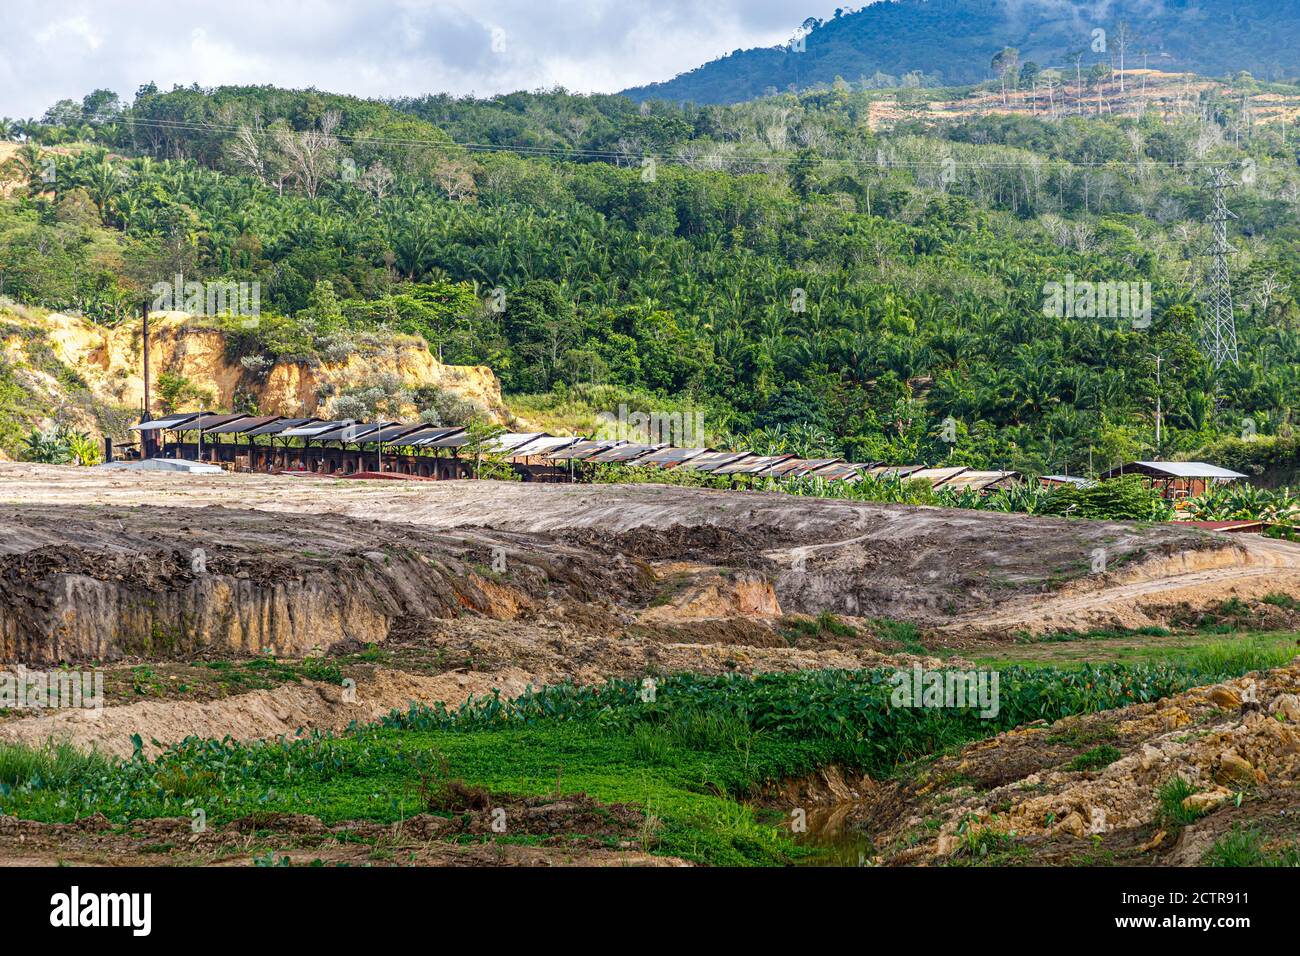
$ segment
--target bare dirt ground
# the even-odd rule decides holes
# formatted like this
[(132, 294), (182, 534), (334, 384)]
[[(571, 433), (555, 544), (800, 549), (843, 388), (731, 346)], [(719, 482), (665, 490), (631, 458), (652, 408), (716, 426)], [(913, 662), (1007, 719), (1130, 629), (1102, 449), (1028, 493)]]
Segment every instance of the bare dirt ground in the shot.
[[(102, 527), (88, 533), (87, 548), (114, 551), (127, 526), (145, 527), (154, 551), (239, 544), (240, 525), (254, 519), (210, 512), (187, 523), (168, 509), (221, 507), (248, 513), (310, 514), (311, 520), (259, 526), (259, 544), (302, 566), (340, 524), (333, 516), (355, 519), (347, 530), (353, 540), (326, 547), (357, 550), (371, 525), (376, 543), (391, 534), (471, 529), (469, 559), (483, 561), (495, 546), (511, 546), (501, 533), (531, 536), (518, 542), (538, 555), (537, 564), (563, 565), (582, 554), (581, 580), (602, 566), (631, 589), (637, 563), (688, 559), (720, 569), (757, 571), (771, 580), (781, 611), (898, 618), (931, 626), (996, 631), (1097, 627), (1109, 615), (1114, 626), (1129, 626), (1182, 603), (1256, 595), (1262, 589), (1300, 593), (1300, 546), (1254, 538), (1234, 538), (1171, 525), (1095, 522), (647, 485), (607, 486), (475, 482), (383, 483), (245, 475), (210, 477), (109, 473), (53, 466), (2, 464), (0, 470), (0, 520), (8, 524), (10, 543), (0, 538), (0, 557), (62, 545), (58, 512), (33, 506), (104, 506)], [(1098, 553), (1104, 554), (1106, 573), (1092, 574)]]
[[(456, 705), (470, 697), (566, 681), (584, 684), (679, 671), (710, 673), (941, 664), (922, 647), (985, 649), (1036, 634), (1197, 620), (1228, 599), (1281, 629), (1289, 613), (1258, 599), (1277, 592), (1300, 596), (1300, 547), (1173, 526), (1081, 521), (657, 486), (578, 486), (483, 482), (389, 483), (242, 475), (198, 478), (0, 463), (0, 660), (30, 666), (93, 665), (107, 676), (103, 711), (0, 712), (0, 740), (34, 743), (53, 738), (123, 756), (138, 733), (147, 750), (190, 736), (249, 739), (343, 729), (417, 702)], [(884, 812), (883, 785), (843, 783), (826, 819), (851, 828), (866, 813), (874, 852), (884, 862), (960, 861), (972, 825), (1012, 825), (1033, 859), (1069, 861), (1078, 822), (1103, 808), (1116, 852), (1141, 846), (1132, 833), (1151, 827), (1157, 772), (1123, 760), (1088, 776), (1060, 768), (1083, 751), (1089, 730), (1049, 738), (1033, 727), (935, 765), (939, 777), (888, 784), (897, 812)], [(0, 844), (13, 862), (161, 862), (235, 864), (257, 861), (555, 865), (653, 862), (640, 835), (557, 824), (530, 844), (481, 845), (439, 831), (438, 816), (395, 829), (362, 823), (326, 827), (316, 820), (243, 821), (194, 836), (185, 821), (154, 821), (123, 828), (92, 820), (61, 828), (0, 819)], [(1212, 783), (1230, 749), (1268, 777), (1255, 783), (1261, 801), (1293, 797), (1290, 738), (1257, 721), (1230, 728), (1227, 713), (1187, 694), (1176, 702), (1094, 717), (1113, 724), (1126, 760), (1148, 746), (1170, 750), (1163, 767), (1201, 768)], [(1190, 724), (1220, 733), (1205, 750), (1161, 737)], [(1266, 705), (1294, 690), (1285, 671), (1268, 676)], [(1084, 786), (1099, 774), (1127, 774), (1104, 799)], [(1044, 799), (1031, 805), (998, 791), (1038, 774), (1020, 789)], [(898, 638), (897, 622), (909, 622), (923, 642)], [(544, 816), (584, 810), (523, 808)], [(1092, 573), (1099, 550), (1107, 570)]]
[[(891, 639), (880, 621), (911, 621), (930, 645), (968, 649), (1013, 635), (1150, 625), (1227, 599), (1300, 592), (1300, 548), (1286, 543), (1224, 536), (1176, 526), (1082, 521), (658, 486), (592, 486), (484, 482), (388, 483), (241, 475), (195, 477), (0, 463), (0, 659), (36, 666), (64, 663), (104, 665), (109, 697), (104, 712), (0, 713), (0, 739), (32, 741), (51, 735), (116, 753), (128, 752), (131, 733), (167, 743), (191, 734), (248, 738), (344, 727), (416, 701), (458, 703), (467, 697), (569, 680), (580, 683), (682, 670), (705, 672), (856, 668), (909, 660), (921, 648)], [(278, 663), (306, 656), (339, 665), (327, 675)], [(792, 618), (826, 612), (850, 626), (829, 629)], [(1090, 573), (1100, 551), (1108, 571)]]
[(148, 819), (117, 826), (99, 815), (68, 824), (48, 824), (0, 816), (0, 858), (8, 866), (246, 866), (251, 865), (486, 866), (687, 866), (686, 860), (649, 853), (657, 841), (655, 833), (645, 831), (644, 814), (638, 807), (600, 804), (579, 793), (550, 798), (493, 799), (493, 807), (507, 810), (520, 834), (535, 838), (530, 844), (490, 840), (491, 818), (487, 806), (473, 806), (475, 794), (469, 793), (467, 805), (452, 817), (424, 813), (392, 825), (356, 820), (328, 826), (310, 815), (265, 814), (195, 831), (191, 819)]

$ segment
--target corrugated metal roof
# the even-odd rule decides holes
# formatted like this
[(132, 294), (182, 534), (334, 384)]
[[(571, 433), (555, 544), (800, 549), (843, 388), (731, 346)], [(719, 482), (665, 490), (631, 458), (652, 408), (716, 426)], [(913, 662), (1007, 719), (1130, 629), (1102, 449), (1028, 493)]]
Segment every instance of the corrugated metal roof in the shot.
[(627, 444), (626, 440), (604, 440), (600, 441), (580, 440), (575, 444), (547, 454), (548, 458), (553, 461), (586, 459), (600, 452), (619, 446)]
[(766, 477), (779, 478), (788, 477), (790, 473), (801, 466), (807, 464), (806, 460), (798, 457), (792, 457), (752, 473), (758, 477)]
[(653, 466), (670, 467), (681, 464), (710, 451), (708, 448), (686, 448), (670, 446), (651, 453), (636, 460), (637, 466)]
[(865, 464), (845, 462), (838, 462), (818, 469), (811, 477), (822, 478), (829, 481), (839, 480), (844, 481), (859, 481), (866, 468)]
[(1069, 484), (1078, 487), (1088, 487), (1096, 484), (1095, 480), (1083, 477), (1060, 475), (1044, 475), (1039, 477), (1041, 482), (1050, 482), (1064, 484)]
[(377, 423), (351, 422), (337, 428), (318, 433), (310, 438), (314, 441), (338, 441), (346, 443), (368, 443), (373, 441), (375, 435), (385, 428), (403, 424), (399, 422), (386, 421)]
[(484, 450), (488, 452), (498, 454), (519, 449), (540, 438), (549, 437), (548, 433), (511, 433), (507, 432), (496, 436), (484, 444)]
[(421, 439), (412, 443), (415, 447), (448, 448), (458, 448), (467, 445), (470, 440), (465, 428), (459, 428), (448, 432), (443, 435)]
[(796, 478), (808, 476), (821, 476), (823, 471), (830, 466), (844, 462), (842, 458), (802, 460), (798, 458), (779, 464), (760, 473), (762, 477)]
[[(801, 468), (797, 468), (790, 477), (798, 477), (817, 476), (833, 464), (848, 464), (843, 458), (810, 458)], [(865, 464), (858, 464), (857, 469), (866, 468)]]
[(172, 430), (178, 425), (202, 417), (211, 416), (212, 412), (203, 412), (178, 413), (130, 426), (131, 430), (143, 431), (162, 430)]
[(266, 425), (254, 428), (246, 433), (250, 437), (262, 435), (278, 435), (290, 429), (299, 427), (319, 420), (315, 418), (283, 418)]
[(922, 480), (929, 481), (933, 487), (938, 488), (951, 479), (969, 470), (966, 466), (956, 466), (952, 467), (926, 468), (915, 472), (908, 476), (908, 480)]
[(432, 426), (424, 424), (420, 424), (412, 426), (394, 425), (375, 437), (387, 443), (403, 446), (408, 445), (419, 439), (448, 433), (449, 429), (445, 426)]
[(246, 415), (218, 414), (207, 414), (182, 423), (178, 426), (173, 426), (174, 430), (186, 431), (197, 430), (201, 431), (251, 417)]
[(361, 435), (367, 432), (376, 430), (378, 426), (370, 424), (357, 422), (348, 422), (344, 424), (319, 431), (308, 437), (312, 441), (328, 441), (332, 440), (355, 441)]
[(535, 457), (546, 457), (549, 453), (573, 446), (583, 440), (575, 437), (547, 436), (535, 440), (523, 446), (517, 447), (514, 452), (514, 457), (530, 458)]
[(454, 436), (463, 436), (465, 432), (465, 427), (456, 427), (441, 426), (437, 427), (431, 427), (404, 435), (398, 444), (411, 447), (432, 447), (432, 443)]
[(926, 468), (926, 465), (905, 465), (901, 466), (885, 465), (880, 465), (868, 469), (866, 473), (872, 477), (883, 478), (896, 478), (905, 479)]
[(292, 437), (309, 438), (344, 426), (350, 423), (346, 420), (331, 420), (325, 421), (317, 420), (306, 424), (287, 429), (279, 433), (280, 437)]
[(414, 424), (397, 422), (385, 427), (379, 432), (366, 438), (367, 442), (376, 442), (391, 443), (395, 442), (400, 445), (403, 438), (425, 431), (429, 427), (418, 423)]
[(1231, 479), (1248, 477), (1243, 474), (1203, 462), (1196, 461), (1188, 462), (1136, 461), (1104, 473), (1103, 478), (1117, 477), (1122, 474), (1145, 473), (1159, 477), (1178, 478)]
[(963, 490), (968, 488), (977, 491), (984, 490), (1003, 482), (1020, 477), (1015, 471), (984, 471), (968, 470), (944, 483), (944, 487), (953, 490)]
[(715, 469), (712, 473), (717, 475), (728, 474), (754, 474), (780, 462), (796, 457), (792, 455), (784, 454), (783, 455), (763, 456), (752, 455), (749, 457)]
[(658, 450), (664, 446), (660, 445), (652, 445), (629, 443), (606, 450), (586, 459), (587, 463), (629, 463), (642, 456)]
[(707, 452), (693, 458), (679, 466), (683, 470), (703, 472), (710, 472), (717, 468), (740, 460), (749, 457), (749, 453), (723, 451), (721, 452)]
[(246, 434), (255, 429), (280, 419), (280, 416), (260, 416), (258, 417), (249, 417), (219, 426), (205, 429), (205, 433), (209, 435), (226, 434)]

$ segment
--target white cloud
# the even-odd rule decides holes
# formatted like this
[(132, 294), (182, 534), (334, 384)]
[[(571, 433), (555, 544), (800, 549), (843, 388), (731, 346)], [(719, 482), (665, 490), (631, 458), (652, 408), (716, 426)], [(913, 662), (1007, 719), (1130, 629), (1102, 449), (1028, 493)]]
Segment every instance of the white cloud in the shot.
[(102, 44), (102, 36), (91, 25), (87, 17), (79, 15), (51, 22), (36, 31), (34, 38), (39, 49), (50, 52), (59, 53), (75, 49), (79, 43), (91, 51), (97, 50)]
[(572, 90), (609, 92), (670, 77), (735, 49), (781, 43), (807, 14), (830, 16), (834, 0), (811, 0), (797, 7), (788, 0), (523, 0), (309, 0), (292, 4), (255, 0), (228, 0), (222, 3), (151, 0), (51, 0), (21, 15), (4, 9), (15, 0), (0, 0), (0, 20), (6, 24), (5, 55), (0, 61), (0, 116), (38, 116), (60, 97), (78, 99), (94, 88), (109, 87), (129, 101), (140, 86), (152, 81), (165, 91), (174, 85), (271, 84), (296, 88), (307, 87), (366, 96), (394, 96), (444, 92), (484, 95), (562, 85)]

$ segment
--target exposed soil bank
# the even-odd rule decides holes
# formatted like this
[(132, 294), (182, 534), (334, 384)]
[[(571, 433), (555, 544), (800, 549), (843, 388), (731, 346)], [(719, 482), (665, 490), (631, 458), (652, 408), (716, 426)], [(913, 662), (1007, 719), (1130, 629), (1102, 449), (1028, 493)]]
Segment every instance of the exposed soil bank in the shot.
[(0, 724), (0, 742), (38, 744), (49, 739), (66, 742), (86, 751), (93, 749), (117, 756), (130, 756), (133, 750), (132, 735), (139, 734), (148, 754), (156, 753), (159, 747), (192, 736), (216, 740), (229, 736), (239, 741), (295, 735), (315, 731), (341, 731), (354, 721), (361, 724), (375, 721), (395, 709), (404, 709), (410, 702), (460, 704), (470, 696), (489, 696), (495, 688), (508, 698), (522, 694), (530, 683), (530, 676), (515, 667), (492, 673), (462, 672), (428, 676), (381, 670), (354, 687), (312, 682), (253, 692), (207, 702), (177, 701), (150, 701), (120, 706), (106, 706), (100, 711), (63, 709)]
[[(0, 514), (0, 658), (40, 661), (189, 653), (210, 648), (239, 653), (305, 654), (344, 642), (379, 643), (403, 627), (466, 613), (511, 619), (584, 603), (616, 617), (639, 613), (647, 624), (723, 619), (761, 621), (786, 613), (833, 613), (864, 618), (893, 618), (977, 634), (1144, 625), (1161, 619), (1167, 608), (1280, 591), (1300, 595), (1300, 547), (1285, 542), (1235, 538), (1169, 525), (1082, 521), (648, 485), (582, 486), (485, 482), (375, 483), (244, 475), (204, 477), (111, 473), (53, 466), (0, 464)], [(1105, 554), (1107, 573), (1091, 574), (1099, 550)], [(204, 554), (204, 570), (194, 571), (194, 554)]]
[[(922, 764), (892, 781), (859, 783), (860, 797), (838, 808), (846, 828), (870, 839), (875, 862), (892, 864), (955, 863), (1077, 865), (1087, 863), (1196, 865), (1217, 838), (1239, 823), (1258, 829), (1263, 839), (1295, 846), (1300, 832), (1300, 660), (1287, 666), (1200, 688), (1153, 703), (1066, 718), (1053, 725), (1030, 725), (963, 748), (959, 753)], [(1163, 813), (1160, 792), (1174, 777), (1182, 777), (1195, 792), (1181, 804), (1203, 815), (1182, 827)]]
[(0, 510), (0, 659), (39, 663), (189, 655), (204, 651), (250, 655), (269, 651), (288, 656), (324, 653), (339, 642), (383, 642), (395, 628), (470, 613), (512, 619), (549, 600), (636, 602), (638, 592), (648, 593), (649, 571), (603, 555), (598, 561), (575, 548), (533, 536), (479, 531), (450, 533), (388, 522), (369, 522), (329, 514), (304, 519), (255, 510), (35, 506)]
[(1035, 634), (1096, 629), (1135, 629), (1160, 625), (1233, 598), (1240, 600), (1258, 599), (1273, 594), (1300, 595), (1300, 548), (1293, 543), (1258, 537), (1235, 536), (1225, 547), (1184, 551), (1123, 566), (1116, 571), (1067, 583), (1052, 595), (1020, 597), (993, 611), (961, 616), (943, 629), (953, 633), (979, 632), (992, 635), (1022, 632)]

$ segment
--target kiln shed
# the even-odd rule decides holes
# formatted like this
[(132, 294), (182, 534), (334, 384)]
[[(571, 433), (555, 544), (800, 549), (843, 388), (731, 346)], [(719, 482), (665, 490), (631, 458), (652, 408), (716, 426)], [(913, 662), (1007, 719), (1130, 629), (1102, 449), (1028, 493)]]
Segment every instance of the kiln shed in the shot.
[(1203, 462), (1136, 461), (1125, 464), (1099, 475), (1100, 480), (1108, 480), (1127, 475), (1139, 475), (1146, 479), (1150, 485), (1160, 490), (1163, 497), (1172, 499), (1202, 494), (1211, 486), (1246, 478), (1244, 474)]

